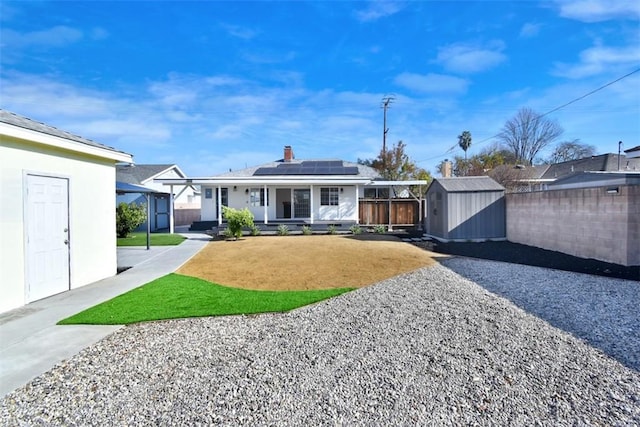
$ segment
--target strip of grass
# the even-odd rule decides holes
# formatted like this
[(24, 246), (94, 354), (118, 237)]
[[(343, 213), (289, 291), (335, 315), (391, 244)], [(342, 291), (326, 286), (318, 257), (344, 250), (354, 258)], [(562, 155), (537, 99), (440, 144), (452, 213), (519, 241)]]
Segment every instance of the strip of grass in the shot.
[(222, 286), (197, 278), (172, 273), (116, 297), (58, 322), (59, 325), (78, 324), (96, 324), (105, 325), (128, 324), (144, 321), (194, 317), (263, 313), (268, 312), (283, 312), (326, 299), (352, 290), (355, 288), (341, 288), (325, 290), (301, 291), (256, 291)]
[[(183, 242), (186, 238), (180, 234), (158, 233), (150, 233), (150, 246), (163, 246), (178, 245)], [(129, 234), (129, 236), (125, 238), (117, 238), (117, 246), (146, 246), (146, 232), (134, 232)]]

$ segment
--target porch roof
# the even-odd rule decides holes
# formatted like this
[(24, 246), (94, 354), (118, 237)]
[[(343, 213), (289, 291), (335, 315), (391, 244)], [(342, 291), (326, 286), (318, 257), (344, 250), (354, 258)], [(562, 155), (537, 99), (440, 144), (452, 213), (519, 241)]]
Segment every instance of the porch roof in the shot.
[[(375, 182), (370, 178), (342, 176), (295, 177), (273, 176), (271, 177), (234, 177), (168, 178), (156, 179), (153, 181), (168, 185), (370, 185)], [(399, 181), (396, 185), (413, 185), (403, 181)]]

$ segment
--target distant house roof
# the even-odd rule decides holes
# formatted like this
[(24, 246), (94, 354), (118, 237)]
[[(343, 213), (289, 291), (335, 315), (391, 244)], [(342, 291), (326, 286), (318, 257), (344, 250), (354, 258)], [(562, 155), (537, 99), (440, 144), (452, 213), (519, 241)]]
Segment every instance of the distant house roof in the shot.
[(640, 185), (640, 171), (589, 171), (585, 172), (580, 172), (560, 178), (549, 185), (549, 189), (555, 190), (558, 189), (581, 188), (609, 186), (616, 185)]
[[(577, 172), (592, 171), (614, 171), (618, 170), (618, 154), (602, 154), (604, 155), (593, 156), (585, 158), (558, 163), (549, 165), (549, 167), (543, 175), (541, 179), (557, 179)], [(625, 156), (620, 156), (620, 166), (621, 170), (640, 170), (640, 158), (625, 158)]]
[(635, 158), (640, 157), (640, 145), (639, 145), (623, 151), (625, 152), (627, 158)]
[(489, 191), (505, 191), (504, 187), (488, 176), (472, 176), (470, 177), (436, 178), (435, 178), (433, 182), (437, 182), (448, 192), (466, 192)]
[[(46, 124), (27, 118), (6, 110), (0, 109), (0, 123), (4, 123), (15, 127), (40, 134), (48, 135), (78, 144), (82, 147), (97, 149), (96, 153), (101, 152), (109, 152), (115, 154), (110, 157), (120, 161), (132, 161), (132, 157), (130, 154), (80, 136), (67, 132)], [(63, 147), (67, 149), (72, 147)]]
[(152, 180), (157, 176), (171, 169), (175, 169), (178, 174), (183, 177), (186, 175), (174, 164), (136, 164), (134, 165), (117, 165), (116, 172), (116, 177), (117, 181), (133, 184), (144, 184)]

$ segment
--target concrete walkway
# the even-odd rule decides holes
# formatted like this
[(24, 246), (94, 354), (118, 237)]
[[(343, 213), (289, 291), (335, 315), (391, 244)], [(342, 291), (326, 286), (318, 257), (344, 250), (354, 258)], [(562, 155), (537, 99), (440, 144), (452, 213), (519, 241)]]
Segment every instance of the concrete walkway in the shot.
[(38, 301), (0, 315), (0, 398), (52, 368), (56, 364), (71, 357), (86, 347), (98, 341), (122, 327), (118, 326), (70, 325), (61, 326), (55, 325), (58, 321), (174, 271), (204, 247), (211, 238), (205, 234), (195, 233), (184, 233), (189, 239), (177, 246), (151, 247), (149, 251), (144, 247), (118, 248), (118, 267), (133, 267), (120, 274), (97, 282)]

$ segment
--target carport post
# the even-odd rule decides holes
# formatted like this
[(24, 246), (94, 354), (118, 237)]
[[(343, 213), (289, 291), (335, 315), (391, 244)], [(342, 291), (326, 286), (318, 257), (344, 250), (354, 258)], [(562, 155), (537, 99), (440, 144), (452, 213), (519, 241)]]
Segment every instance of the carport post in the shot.
[(146, 239), (146, 249), (149, 250), (150, 248), (150, 219), (151, 221), (150, 215), (151, 211), (150, 206), (150, 193), (146, 192), (148, 193), (145, 193), (147, 205), (147, 219), (146, 224), (147, 222)]

